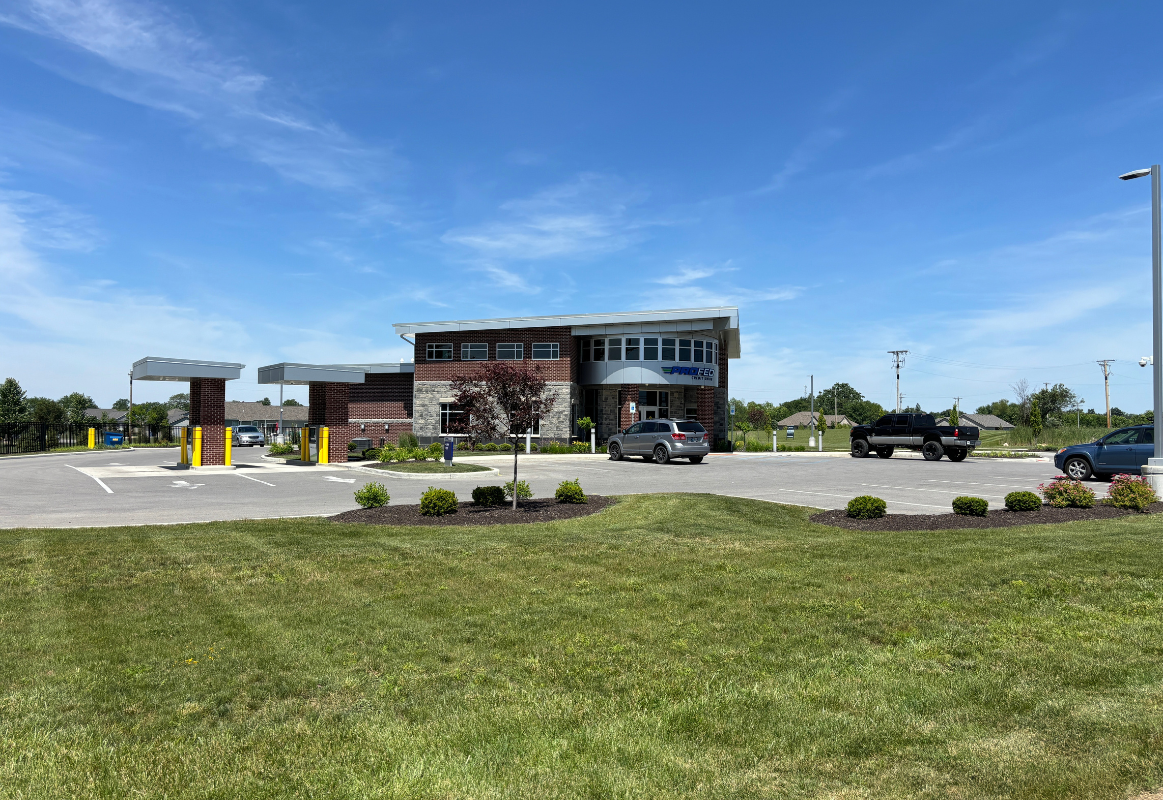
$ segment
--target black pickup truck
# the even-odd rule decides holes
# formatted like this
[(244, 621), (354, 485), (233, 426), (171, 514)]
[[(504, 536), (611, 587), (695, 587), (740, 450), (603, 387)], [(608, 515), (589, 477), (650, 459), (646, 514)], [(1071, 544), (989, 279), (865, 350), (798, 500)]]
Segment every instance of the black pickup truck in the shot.
[(880, 458), (890, 458), (897, 447), (920, 450), (928, 461), (938, 461), (946, 454), (952, 462), (961, 462), (979, 443), (979, 428), (970, 426), (938, 426), (932, 414), (886, 414), (872, 424), (855, 426), (850, 430), (851, 456), (864, 459), (874, 451)]

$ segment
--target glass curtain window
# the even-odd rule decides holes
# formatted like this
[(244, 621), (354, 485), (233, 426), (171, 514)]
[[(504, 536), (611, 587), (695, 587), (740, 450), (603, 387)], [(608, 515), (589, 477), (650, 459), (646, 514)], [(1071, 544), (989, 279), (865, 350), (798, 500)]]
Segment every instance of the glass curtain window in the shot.
[(452, 343), (428, 343), (426, 346), (426, 356), (427, 360), (452, 360), (453, 356), (453, 347)]
[(704, 342), (701, 340), (696, 340), (693, 342), (694, 348), (693, 359), (695, 363), (702, 363), (704, 354)]
[(535, 360), (559, 360), (559, 343), (534, 343), (532, 346), (532, 358)]
[(443, 435), (456, 433), (456, 426), (459, 420), (460, 416), (464, 413), (463, 409), (452, 404), (442, 403), (440, 406), (440, 433)]
[(461, 348), (461, 360), (488, 360), (488, 345), (481, 343), (462, 343)]
[(644, 391), (640, 393), (640, 404), (644, 406), (649, 406), (653, 407), (658, 405), (658, 392), (654, 391)]
[(501, 343), (497, 345), (497, 360), (523, 360), (523, 344), (519, 343)]
[(622, 361), (622, 338), (612, 338), (607, 340), (608, 360), (613, 361)]
[(681, 362), (691, 362), (691, 340), (687, 339), (679, 339), (679, 351), (678, 360)]
[(593, 339), (593, 361), (598, 362), (605, 360), (605, 339)]
[(640, 345), (641, 339), (637, 337), (626, 338), (625, 360), (640, 360)]
[(643, 338), (643, 352), (642, 359), (648, 361), (655, 361), (659, 360), (658, 338), (651, 337)]
[(665, 419), (669, 418), (669, 391), (658, 391), (658, 417), (661, 419)]
[(673, 338), (662, 338), (661, 357), (662, 361), (676, 361), (676, 340)]

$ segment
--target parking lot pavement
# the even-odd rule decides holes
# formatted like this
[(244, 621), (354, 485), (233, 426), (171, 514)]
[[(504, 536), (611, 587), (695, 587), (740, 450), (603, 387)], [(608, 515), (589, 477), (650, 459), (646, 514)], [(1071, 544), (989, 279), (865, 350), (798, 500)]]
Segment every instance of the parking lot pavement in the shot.
[[(502, 472), (425, 479), (401, 478), (341, 465), (294, 466), (263, 458), (263, 449), (234, 449), (235, 469), (206, 468), (191, 470), (177, 468), (177, 449), (152, 449), (68, 454), (46, 458), (0, 459), (0, 527), (67, 527), (128, 525), (336, 514), (356, 507), (352, 491), (372, 480), (387, 486), (393, 503), (415, 503), (430, 483), (451, 489), (466, 501), (477, 484), (500, 484), (511, 478), (512, 459), (502, 456), (462, 459), (498, 468)], [(909, 458), (859, 459), (810, 454), (736, 454), (710, 456), (698, 465), (678, 461), (662, 466), (636, 459), (614, 463), (601, 456), (536, 456), (520, 459), (520, 477), (528, 481), (536, 497), (552, 496), (560, 480), (578, 478), (586, 492), (605, 495), (665, 492), (710, 493), (824, 508), (842, 508), (854, 495), (871, 494), (886, 499), (890, 513), (948, 513), (952, 498), (964, 494), (983, 497), (997, 508), (1008, 491), (1033, 489), (1056, 474), (1052, 463), (994, 459), (969, 459), (959, 464)]]

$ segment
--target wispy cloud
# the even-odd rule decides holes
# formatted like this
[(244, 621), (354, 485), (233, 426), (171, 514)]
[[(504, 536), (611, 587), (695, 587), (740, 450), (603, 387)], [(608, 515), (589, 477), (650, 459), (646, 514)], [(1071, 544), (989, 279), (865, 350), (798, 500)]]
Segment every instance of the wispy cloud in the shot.
[(0, 202), (7, 216), (9, 226), (20, 231), (20, 242), (35, 247), (82, 252), (92, 252), (104, 239), (92, 217), (76, 210), (48, 196), (31, 192), (15, 190), (0, 190)]
[(648, 227), (667, 223), (638, 217), (632, 213), (633, 208), (645, 199), (645, 193), (612, 176), (595, 173), (581, 173), (574, 180), (551, 187), (528, 198), (506, 202), (500, 208), (502, 219), (475, 226), (450, 230), (441, 238), (445, 243), (466, 249), (477, 256), (492, 260), (519, 260), (532, 261), (556, 258), (573, 258), (613, 252), (627, 248), (645, 238)]
[(65, 45), (44, 64), (71, 79), (133, 102), (182, 116), (217, 145), (235, 151), (278, 172), (287, 179), (322, 189), (347, 190), (366, 187), (387, 172), (391, 154), (361, 144), (332, 123), (312, 117), (280, 94), (268, 77), (249, 67), (243, 59), (223, 54), (187, 20), (159, 6), (130, 0), (22, 0), (0, 12), (0, 24), (17, 27)]
[(684, 286), (729, 269), (729, 267), (717, 268), (701, 266), (694, 267), (688, 266), (679, 267), (679, 272), (655, 280), (656, 283), (671, 286)]
[(981, 140), (988, 133), (996, 129), (997, 121), (992, 114), (987, 114), (956, 127), (935, 143), (915, 151), (896, 156), (873, 166), (865, 168), (862, 172), (862, 177), (867, 180), (896, 176), (922, 168), (936, 157), (965, 148)]
[(843, 131), (833, 127), (828, 127), (813, 132), (795, 148), (780, 170), (775, 173), (767, 184), (751, 192), (751, 194), (764, 194), (778, 191), (784, 188), (791, 179), (808, 169), (822, 153), (843, 137)]

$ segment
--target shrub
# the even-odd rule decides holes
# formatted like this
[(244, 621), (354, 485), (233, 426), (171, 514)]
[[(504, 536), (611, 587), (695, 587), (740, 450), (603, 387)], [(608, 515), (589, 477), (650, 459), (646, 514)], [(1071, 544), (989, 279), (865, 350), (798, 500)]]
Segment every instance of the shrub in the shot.
[(443, 457), (443, 445), (438, 442), (432, 442), (427, 448), (428, 457), (432, 458), (435, 460), (441, 460)]
[(1037, 495), (1032, 492), (1012, 492), (1006, 495), (1006, 507), (1013, 512), (1035, 512), (1042, 507), (1042, 501), (1037, 499)]
[(380, 450), (376, 448), (370, 448), (363, 451), (362, 456), (365, 460), (378, 460)]
[(376, 508), (384, 506), (389, 502), (390, 498), (385, 486), (379, 483), (367, 483), (364, 487), (355, 491), (354, 496), (357, 503), (364, 508)]
[(854, 498), (847, 504), (847, 515), (852, 518), (861, 519), (873, 519), (885, 516), (886, 510), (886, 501), (876, 497), (867, 495)]
[(457, 442), (456, 449), (459, 450), (472, 450), (472, 445), (466, 440), (461, 440)]
[(419, 443), (418, 439), (414, 433), (405, 431), (399, 434), (398, 439), (398, 447), (403, 448), (414, 448), (419, 447)]
[(482, 449), (489, 452), (495, 452), (499, 449), (497, 443), (490, 442), (483, 445)]
[(420, 503), (420, 514), (427, 516), (441, 516), (458, 512), (458, 503), (455, 493), (446, 489), (430, 487), (422, 495)]
[(1125, 474), (1118, 474), (1112, 479), (1105, 502), (1115, 507), (1133, 509), (1139, 511), (1143, 511), (1151, 504), (1158, 501), (1158, 496), (1145, 477), (1136, 477)]
[(275, 443), (270, 445), (269, 452), (272, 455), (287, 455), (295, 452), (294, 446), (290, 444), (281, 444)]
[(590, 452), (590, 445), (588, 441), (584, 442), (580, 441), (576, 442), (572, 445), (572, 451), (575, 453), (586, 453)]
[(1059, 508), (1073, 507), (1082, 508), (1092, 508), (1095, 503), (1095, 493), (1079, 481), (1069, 479), (1067, 476), (1057, 476), (1050, 484), (1043, 484), (1038, 487), (1047, 501), (1052, 507)]
[(970, 496), (962, 496), (955, 498), (952, 502), (953, 514), (962, 515), (984, 517), (988, 512), (988, 501), (984, 499)]
[(356, 447), (356, 445), (354, 441), (352, 441), (348, 443), (348, 452), (350, 453), (355, 451)]
[(588, 501), (580, 485), (578, 478), (573, 481), (565, 480), (560, 483), (555, 492), (555, 499), (560, 503), (584, 504)]
[[(522, 480), (517, 482), (516, 487), (516, 494), (518, 501), (532, 498), (532, 493), (527, 481)], [(511, 480), (504, 485), (504, 495), (506, 499), (512, 499), (514, 492), (514, 485)]]
[(1032, 492), (1025, 491), (1009, 492), (1005, 497), (1005, 507), (1012, 512), (1024, 512), (1040, 510), (1042, 503), (1038, 496)]
[(380, 449), (376, 458), (382, 463), (389, 463), (394, 460), (398, 460), (402, 454), (399, 450), (385, 446)]
[(512, 444), (508, 443), (503, 443), (499, 445), (498, 444), (497, 449), (504, 452), (511, 452), (513, 448)]
[(505, 502), (505, 492), (503, 488), (499, 486), (477, 486), (472, 493), (472, 500), (475, 506), (498, 506)]

